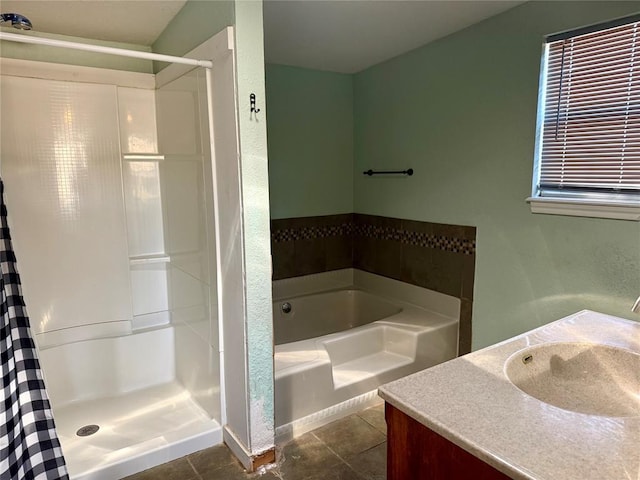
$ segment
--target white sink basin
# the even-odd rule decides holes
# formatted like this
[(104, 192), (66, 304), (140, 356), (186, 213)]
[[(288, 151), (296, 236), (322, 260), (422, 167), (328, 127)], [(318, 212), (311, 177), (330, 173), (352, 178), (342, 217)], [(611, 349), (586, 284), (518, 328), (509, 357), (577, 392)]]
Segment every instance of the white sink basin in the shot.
[(582, 343), (546, 343), (520, 350), (509, 357), (505, 365), (505, 373), (513, 384), (527, 394), (541, 401), (564, 409), (586, 414), (616, 417), (629, 417), (640, 416), (640, 354), (623, 349), (605, 345)]

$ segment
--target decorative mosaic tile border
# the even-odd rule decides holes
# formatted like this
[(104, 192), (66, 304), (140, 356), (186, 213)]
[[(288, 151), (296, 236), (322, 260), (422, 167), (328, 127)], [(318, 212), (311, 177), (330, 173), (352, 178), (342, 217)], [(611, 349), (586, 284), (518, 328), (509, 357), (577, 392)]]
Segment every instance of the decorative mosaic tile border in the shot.
[(402, 241), (404, 231), (391, 227), (384, 227), (367, 224), (356, 224), (354, 230), (354, 234), (364, 237), (379, 240)]
[(373, 239), (397, 241), (404, 244), (436, 249), (468, 255), (475, 254), (476, 247), (475, 240), (470, 240), (424, 233), (387, 227), (381, 227), (368, 224), (363, 225), (356, 225), (354, 230), (356, 235), (358, 235)]
[(317, 226), (294, 228), (289, 228), (272, 231), (271, 238), (275, 243), (299, 240), (307, 240), (350, 235), (353, 233), (353, 223), (349, 222), (335, 225)]
[(467, 255), (474, 255), (476, 251), (476, 244), (475, 240), (468, 240), (443, 236), (431, 235), (419, 232), (403, 231), (403, 236), (402, 243), (418, 246), (438, 249), (455, 253), (461, 253)]
[(334, 225), (288, 228), (272, 231), (271, 237), (273, 242), (277, 243), (304, 239), (307, 240), (341, 236), (348, 236), (353, 234), (364, 237), (381, 240), (397, 241), (404, 244), (436, 249), (473, 256), (476, 252), (476, 241), (472, 240), (429, 234), (390, 227), (384, 227), (368, 224), (359, 224), (352, 222), (346, 222)]

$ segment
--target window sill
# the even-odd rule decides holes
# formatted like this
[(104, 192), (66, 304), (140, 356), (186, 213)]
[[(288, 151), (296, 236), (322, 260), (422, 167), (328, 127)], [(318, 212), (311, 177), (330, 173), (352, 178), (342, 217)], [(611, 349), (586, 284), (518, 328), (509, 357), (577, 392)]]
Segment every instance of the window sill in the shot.
[(538, 197), (530, 197), (526, 199), (530, 205), (532, 213), (588, 217), (640, 221), (640, 203), (629, 203), (609, 201), (602, 201), (579, 199), (551, 198)]

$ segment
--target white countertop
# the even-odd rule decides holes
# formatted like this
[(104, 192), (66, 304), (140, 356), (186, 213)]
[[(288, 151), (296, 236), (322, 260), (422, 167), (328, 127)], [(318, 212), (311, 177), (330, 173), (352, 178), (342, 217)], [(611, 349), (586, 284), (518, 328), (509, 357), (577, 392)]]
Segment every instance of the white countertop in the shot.
[(640, 353), (640, 323), (585, 310), (508, 340), (381, 386), (378, 393), (384, 400), (437, 433), (514, 479), (557, 480), (581, 479), (606, 480), (640, 479), (640, 417), (608, 417), (582, 414), (555, 407), (527, 395), (510, 382), (504, 372), (505, 361), (512, 354), (528, 346), (553, 342), (584, 342), (611, 345)]

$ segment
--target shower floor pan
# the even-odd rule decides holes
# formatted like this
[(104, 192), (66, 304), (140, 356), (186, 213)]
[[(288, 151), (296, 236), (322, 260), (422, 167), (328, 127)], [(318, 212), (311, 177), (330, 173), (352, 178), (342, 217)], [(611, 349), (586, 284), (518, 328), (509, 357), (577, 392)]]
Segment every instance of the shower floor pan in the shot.
[[(72, 480), (111, 480), (118, 479), (221, 442), (220, 425), (210, 418), (193, 400), (187, 390), (175, 382), (162, 384), (115, 397), (104, 398), (70, 404), (54, 410), (56, 426)], [(75, 433), (86, 425), (98, 425), (100, 430), (88, 436), (79, 436)]]
[[(222, 442), (221, 428), (190, 390), (179, 381), (176, 372), (176, 345), (184, 350), (183, 338), (173, 326), (136, 332), (132, 334), (78, 341), (66, 337), (53, 339), (67, 342), (40, 349), (40, 359), (59, 437), (72, 480), (116, 480)], [(98, 432), (85, 436), (77, 435), (78, 430), (83, 429), (80, 433), (92, 433), (94, 424), (99, 427)]]

